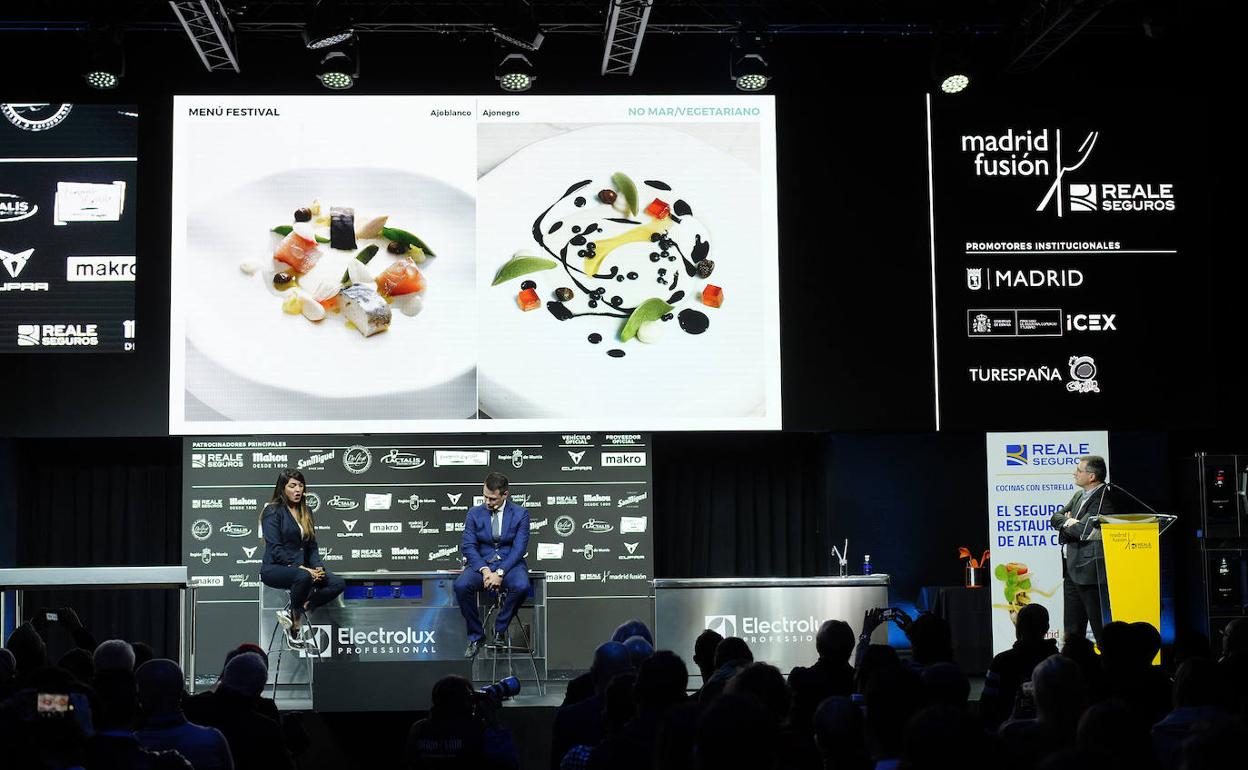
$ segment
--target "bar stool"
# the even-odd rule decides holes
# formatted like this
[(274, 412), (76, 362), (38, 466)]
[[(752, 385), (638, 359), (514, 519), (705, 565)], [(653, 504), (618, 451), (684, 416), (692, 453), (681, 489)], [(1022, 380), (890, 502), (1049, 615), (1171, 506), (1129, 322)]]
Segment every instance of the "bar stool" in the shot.
[[(274, 644), (278, 644), (276, 665), (274, 671), (271, 697), (276, 701), (276, 691), (280, 676), (280, 670), (283, 656), (288, 652), (293, 653), (303, 653), (308, 666), (308, 679), (307, 683), (309, 700), (313, 699), (313, 691), (314, 655), (307, 655), (306, 650), (293, 648), (285, 631), (281, 626), (280, 622), (275, 619), (273, 627), (266, 650), (266, 658), (272, 659)], [(288, 597), (287, 603), (282, 610), (288, 614), (291, 610), (291, 603)], [(305, 625), (310, 623), (309, 613), (305, 612), (302, 621)], [(280, 637), (281, 643), (276, 642)]]
[[(540, 670), (536, 662), (535, 651), (530, 632), (523, 622), (517, 622), (520, 607), (518, 605), (505, 630), (503, 643), (497, 644), (492, 641), (492, 630), (489, 642), (484, 645), (491, 653), (491, 681), (497, 681), (497, 665), (500, 653), (506, 652), (507, 672), (509, 676), (514, 676), (512, 652), (526, 653), (532, 665), (539, 696), (544, 695), (544, 687)], [(485, 612), (482, 625), (483, 630), (493, 629), (494, 621), (509, 592), (502, 587), (481, 592), (490, 594), (494, 598)], [(519, 630), (523, 645), (514, 644), (511, 632), (514, 624)]]

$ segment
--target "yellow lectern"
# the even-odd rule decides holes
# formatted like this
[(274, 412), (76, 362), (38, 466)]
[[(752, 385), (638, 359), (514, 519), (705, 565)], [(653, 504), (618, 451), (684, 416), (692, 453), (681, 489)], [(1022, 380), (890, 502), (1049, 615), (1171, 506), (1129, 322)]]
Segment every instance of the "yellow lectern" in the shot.
[(1129, 622), (1143, 621), (1160, 630), (1160, 536), (1177, 518), (1174, 514), (1103, 514), (1091, 518), (1100, 525), (1089, 529), (1087, 539), (1101, 539), (1104, 553), (1100, 577), (1108, 592), (1111, 620)]

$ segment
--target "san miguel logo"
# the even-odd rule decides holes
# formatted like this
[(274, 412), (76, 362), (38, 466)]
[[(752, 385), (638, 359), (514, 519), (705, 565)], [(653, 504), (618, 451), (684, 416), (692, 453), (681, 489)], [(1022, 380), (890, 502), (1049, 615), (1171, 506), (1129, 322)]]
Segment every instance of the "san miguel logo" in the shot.
[(48, 130), (54, 128), (66, 119), (74, 106), (69, 104), (29, 103), (22, 104), (14, 103), (0, 104), (0, 113), (13, 125), (20, 129), (33, 132)]
[(960, 151), (970, 155), (974, 177), (1034, 177), (1051, 180), (1035, 209), (1036, 213), (1054, 210), (1059, 218), (1067, 213), (1108, 212), (1169, 212), (1175, 209), (1174, 184), (1153, 182), (1088, 180), (1078, 173), (1090, 158), (1101, 137), (1097, 130), (1076, 134), (1074, 140), (1065, 143), (1062, 128), (1022, 129), (1007, 128), (1002, 134), (969, 134), (960, 136)]

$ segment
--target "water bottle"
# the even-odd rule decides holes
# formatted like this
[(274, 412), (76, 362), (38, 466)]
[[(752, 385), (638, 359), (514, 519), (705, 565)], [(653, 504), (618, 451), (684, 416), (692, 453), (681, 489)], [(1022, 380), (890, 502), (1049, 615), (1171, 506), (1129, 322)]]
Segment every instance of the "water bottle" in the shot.
[(863, 560), (862, 571), (862, 575), (871, 575), (872, 571), (871, 558), (869, 554), (864, 554)]

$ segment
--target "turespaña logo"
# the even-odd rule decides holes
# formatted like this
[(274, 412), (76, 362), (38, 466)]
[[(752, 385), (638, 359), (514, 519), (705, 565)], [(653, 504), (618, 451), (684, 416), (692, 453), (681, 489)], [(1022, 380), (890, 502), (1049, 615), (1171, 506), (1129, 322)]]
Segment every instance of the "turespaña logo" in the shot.
[(212, 526), (210, 521), (206, 519), (198, 519), (193, 522), (191, 533), (195, 540), (203, 541), (209, 538), (212, 532)]
[(405, 452), (401, 452), (397, 449), (391, 449), (388, 453), (381, 458), (380, 462), (385, 465), (398, 469), (414, 469), (419, 468), (425, 465), (425, 460), (417, 455)]
[(345, 450), (342, 459), (344, 467), (347, 471), (353, 474), (363, 474), (371, 467), (372, 461), (372, 455), (370, 450), (366, 447), (359, 445), (352, 445)]
[(1096, 378), (1097, 368), (1093, 356), (1071, 356), (1068, 361), (1071, 380), (1065, 384), (1068, 391), (1081, 393), (1100, 392)]
[(13, 125), (20, 129), (35, 132), (49, 130), (60, 124), (72, 111), (73, 105), (64, 103), (59, 104), (41, 103), (6, 103), (0, 105), (0, 113)]
[(0, 193), (0, 223), (19, 221), (33, 217), (39, 210), (37, 205), (21, 196), (13, 193)]
[(1006, 466), (1024, 466), (1028, 465), (1027, 444), (1007, 444), (1005, 450), (1005, 460)]
[(569, 537), (575, 530), (575, 521), (571, 516), (561, 515), (554, 521), (554, 529), (557, 534), (562, 537)]
[(735, 615), (709, 615), (704, 617), (704, 628), (719, 633), (721, 637), (737, 636), (737, 619)]

